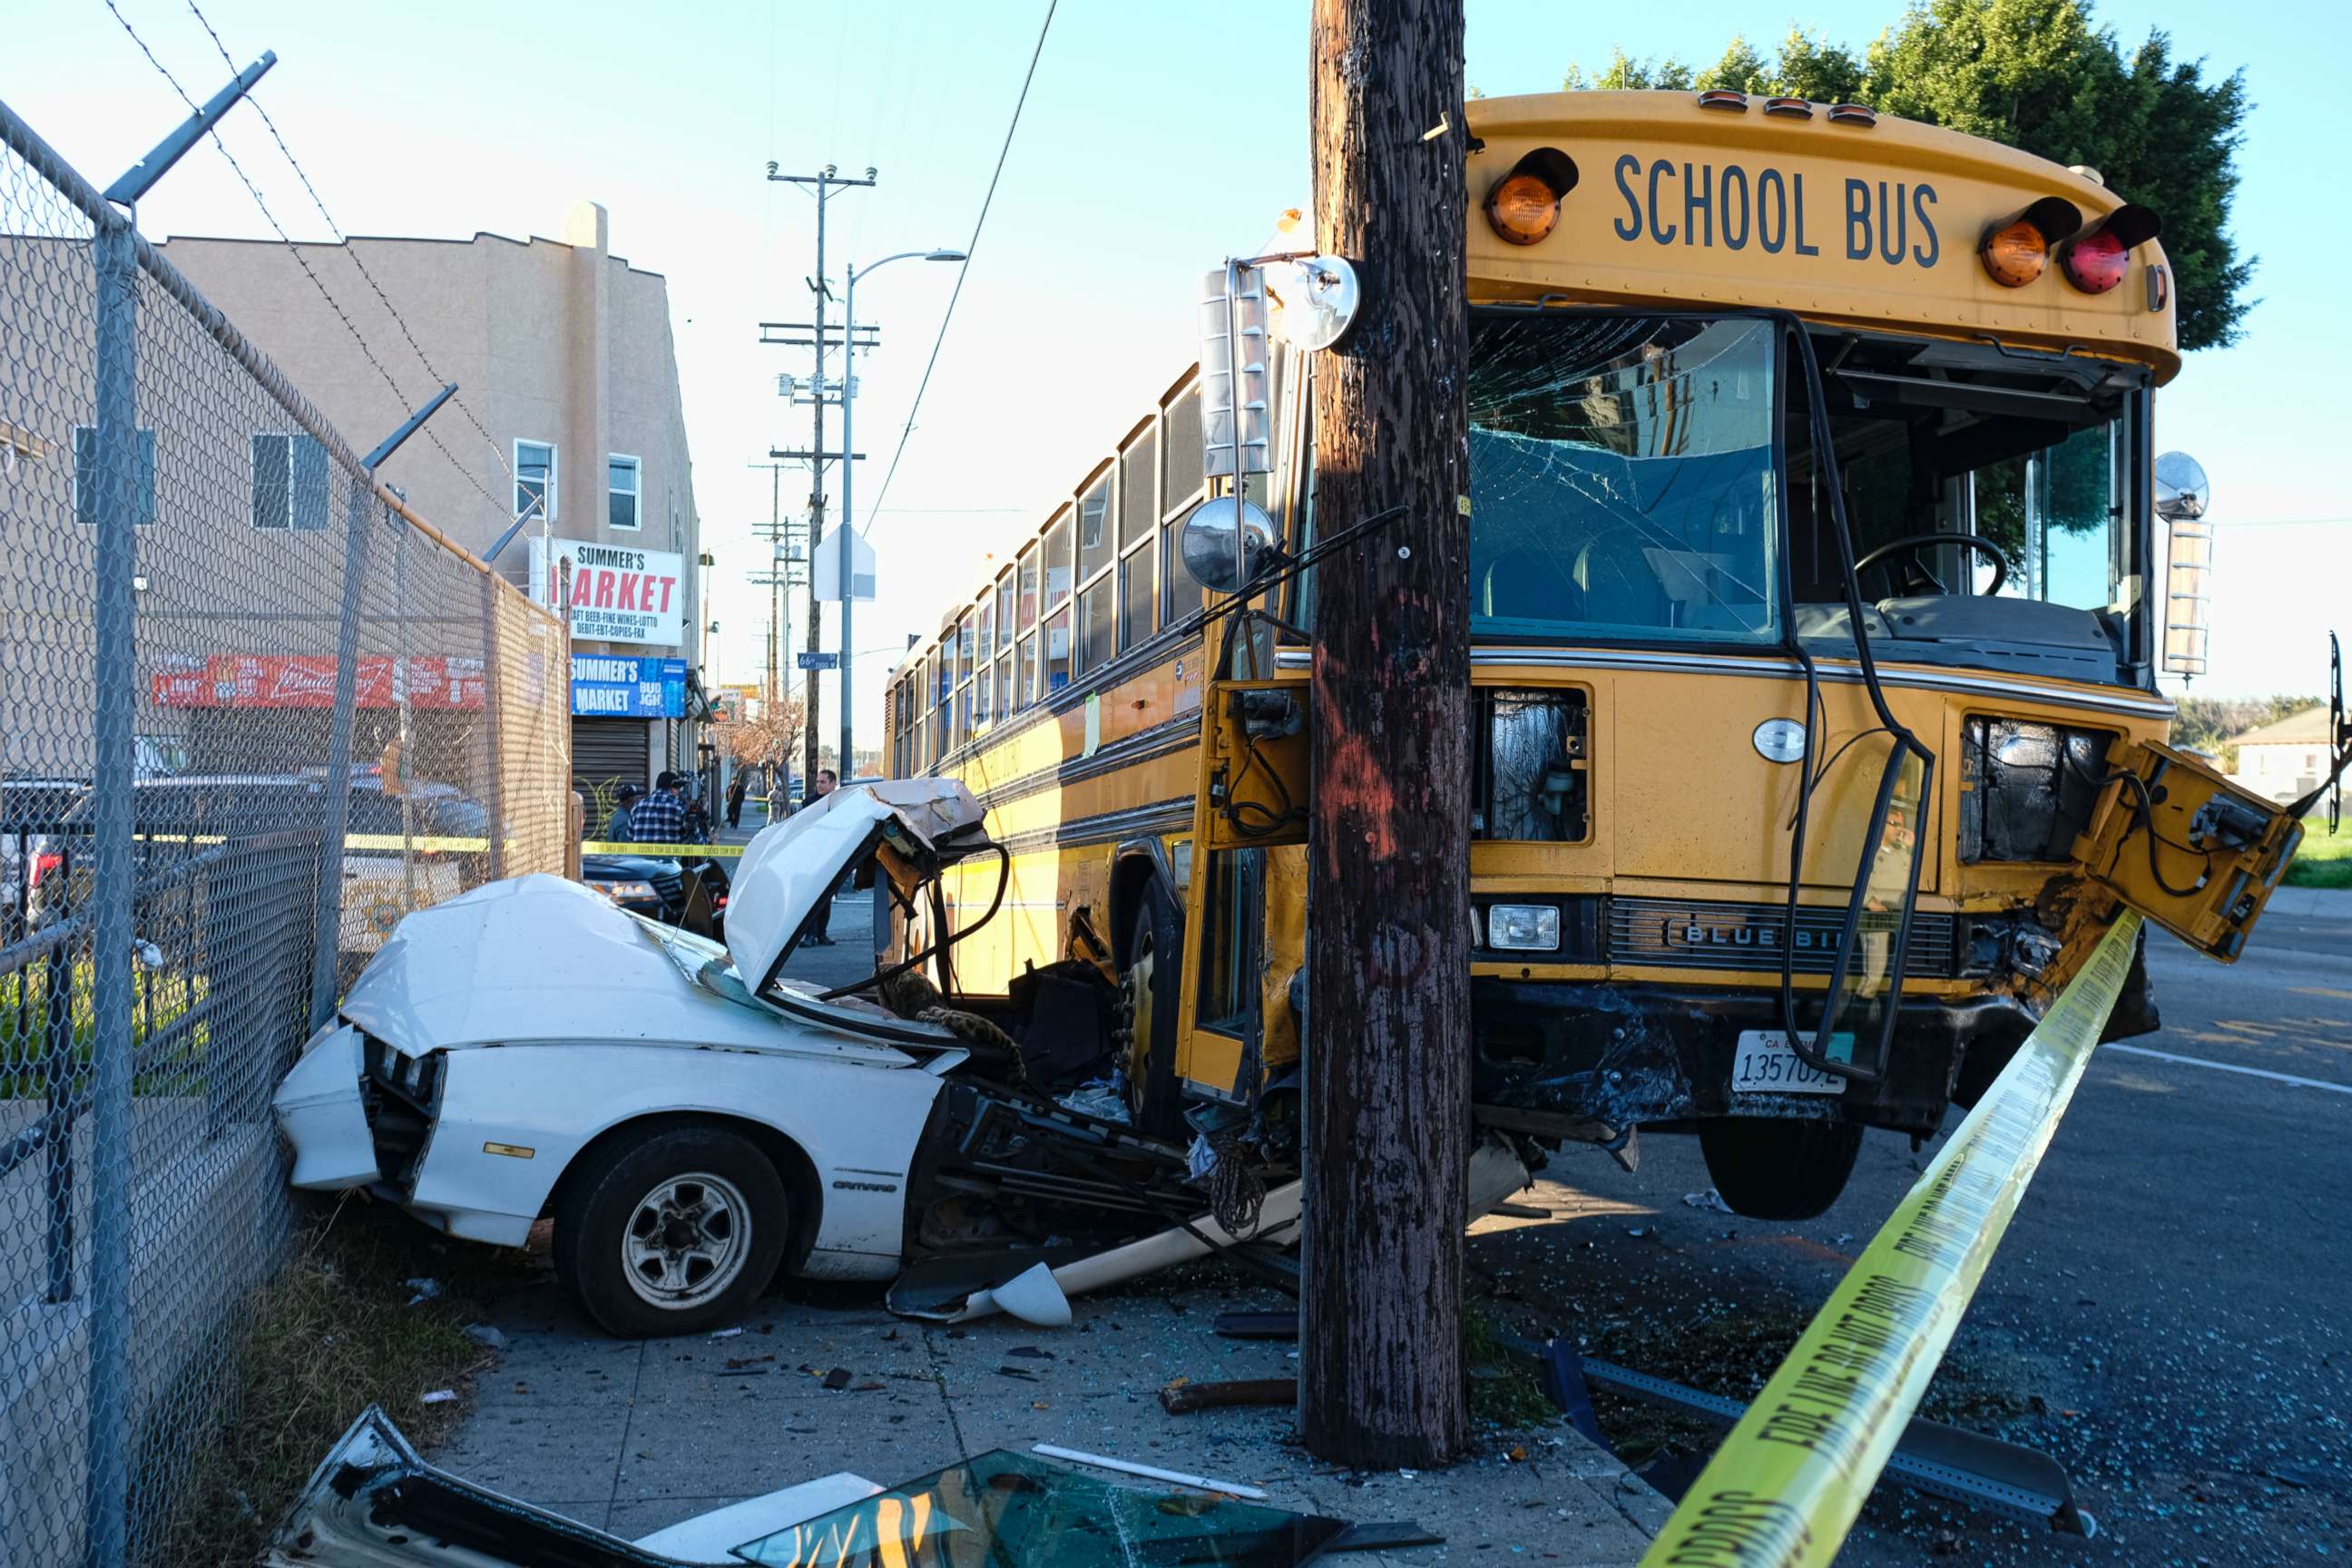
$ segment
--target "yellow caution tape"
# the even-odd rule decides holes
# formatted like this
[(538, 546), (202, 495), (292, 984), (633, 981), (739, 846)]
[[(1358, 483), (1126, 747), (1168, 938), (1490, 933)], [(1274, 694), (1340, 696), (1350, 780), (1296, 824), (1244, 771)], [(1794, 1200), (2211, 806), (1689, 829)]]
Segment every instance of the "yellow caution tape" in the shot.
[(749, 846), (743, 845), (700, 844), (651, 844), (593, 841), (582, 844), (583, 853), (596, 855), (624, 855), (671, 858), (730, 858), (741, 856)]
[(2128, 973), (2141, 917), (2126, 910), (2096, 944), (2089, 959), (1854, 1264), (1698, 1478), (1642, 1561), (1643, 1568), (1791, 1568), (1830, 1564), (1916, 1408), (2080, 1079)]

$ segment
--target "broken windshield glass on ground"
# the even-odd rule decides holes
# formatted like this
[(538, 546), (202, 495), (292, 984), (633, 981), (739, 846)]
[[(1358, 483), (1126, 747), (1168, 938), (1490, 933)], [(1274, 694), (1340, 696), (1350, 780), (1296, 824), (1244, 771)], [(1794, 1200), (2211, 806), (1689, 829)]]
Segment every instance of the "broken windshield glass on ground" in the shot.
[(1185, 1485), (1131, 1487), (1009, 1450), (993, 1450), (887, 1489), (848, 1472), (821, 1477), (688, 1520), (632, 1542), (501, 1494), (428, 1464), (381, 1410), (370, 1406), (324, 1459), (262, 1555), (263, 1568), (381, 1568), (462, 1561), (492, 1568), (532, 1568), (552, 1563), (646, 1568), (737, 1562), (875, 1568), (920, 1563), (945, 1568), (1044, 1568), (1047, 1565), (1218, 1563), (1233, 1568), (1290, 1568), (1308, 1562), (1348, 1532), (1346, 1521), (1243, 1500), (1228, 1493)]

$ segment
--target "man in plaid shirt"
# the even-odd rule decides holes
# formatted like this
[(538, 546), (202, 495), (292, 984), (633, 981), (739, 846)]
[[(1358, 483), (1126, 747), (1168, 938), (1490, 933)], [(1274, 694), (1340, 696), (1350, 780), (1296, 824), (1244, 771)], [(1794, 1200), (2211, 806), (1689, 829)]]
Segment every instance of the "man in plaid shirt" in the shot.
[(635, 841), (647, 844), (687, 844), (685, 811), (677, 793), (677, 774), (665, 771), (657, 779), (656, 791), (637, 802), (631, 809)]

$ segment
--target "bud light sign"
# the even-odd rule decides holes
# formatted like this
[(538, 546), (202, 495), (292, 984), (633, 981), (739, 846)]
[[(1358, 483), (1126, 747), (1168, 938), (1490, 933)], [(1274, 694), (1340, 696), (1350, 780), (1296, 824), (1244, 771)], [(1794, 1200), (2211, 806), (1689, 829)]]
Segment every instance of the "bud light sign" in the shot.
[(572, 657), (572, 711), (574, 715), (631, 719), (677, 719), (685, 714), (687, 665), (683, 659), (576, 654)]

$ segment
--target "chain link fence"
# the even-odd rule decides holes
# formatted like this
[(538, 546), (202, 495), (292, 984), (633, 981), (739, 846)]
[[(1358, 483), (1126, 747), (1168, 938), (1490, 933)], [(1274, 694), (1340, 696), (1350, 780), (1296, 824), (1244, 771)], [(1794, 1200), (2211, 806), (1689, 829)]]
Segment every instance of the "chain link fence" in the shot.
[(402, 916), (497, 876), (563, 868), (569, 833), (568, 692), (563, 628), (380, 489), (340, 435), (92, 189), (0, 104), (0, 1563), (135, 1562), (147, 1553), (213, 1424), (233, 1417), (239, 1303), (281, 1260), (290, 1212), (268, 1099), (306, 1037)]

